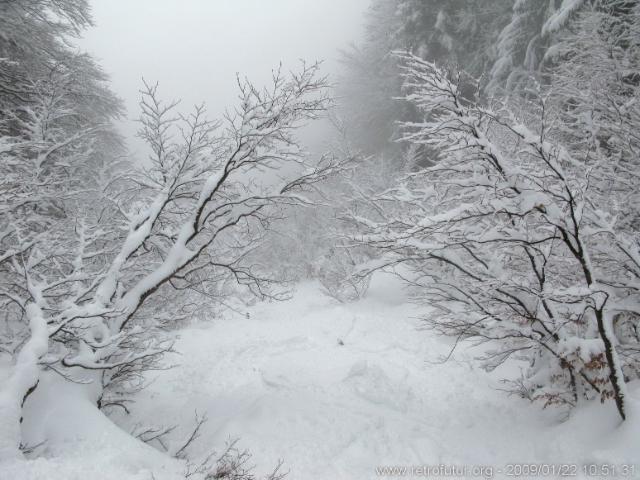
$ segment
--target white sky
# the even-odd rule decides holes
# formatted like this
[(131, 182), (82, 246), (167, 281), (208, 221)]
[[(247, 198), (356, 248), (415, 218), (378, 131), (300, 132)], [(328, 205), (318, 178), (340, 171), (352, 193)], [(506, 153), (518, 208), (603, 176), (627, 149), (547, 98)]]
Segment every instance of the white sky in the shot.
[(149, 82), (159, 81), (161, 96), (167, 100), (182, 99), (181, 107), (184, 111), (194, 104), (205, 101), (211, 117), (216, 117), (228, 106), (234, 105), (236, 72), (246, 75), (258, 85), (268, 82), (272, 68), (282, 61), (284, 67), (296, 68), (299, 59), (324, 60), (327, 75), (338, 70), (338, 50), (359, 39), (362, 32), (363, 14), (370, 0), (91, 0), (95, 27), (85, 33), (80, 46), (94, 55), (111, 77), (114, 91), (125, 101), (129, 121), (122, 125), (133, 154), (140, 150), (140, 144), (132, 138), (137, 127), (131, 120), (136, 118), (142, 75)]

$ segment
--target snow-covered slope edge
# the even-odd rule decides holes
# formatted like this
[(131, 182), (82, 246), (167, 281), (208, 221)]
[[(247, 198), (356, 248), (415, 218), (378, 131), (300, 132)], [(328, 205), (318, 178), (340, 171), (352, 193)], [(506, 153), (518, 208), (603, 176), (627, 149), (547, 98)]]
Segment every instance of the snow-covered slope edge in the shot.
[[(42, 375), (39, 387), (26, 404), (24, 412), (23, 435), (29, 446), (37, 446), (38, 457), (33, 460), (13, 460), (0, 465), (0, 478), (15, 480), (147, 480), (183, 480), (184, 465), (134, 438), (117, 426), (97, 409), (86, 393), (86, 386), (71, 384), (50, 373)], [(31, 422), (32, 418), (40, 419), (39, 423)], [(30, 415), (30, 411), (37, 411), (38, 415)]]
[[(396, 278), (377, 276), (366, 299), (344, 306), (322, 295), (315, 283), (302, 284), (289, 302), (258, 304), (244, 312), (182, 330), (176, 348), (181, 354), (172, 359), (179, 367), (158, 373), (151, 386), (140, 395), (133, 407), (133, 416), (115, 418), (128, 431), (136, 422), (155, 427), (179, 424), (175, 438), (181, 439), (193, 423), (194, 413), (210, 417), (189, 453), (195, 460), (222, 446), (230, 438), (240, 438), (240, 447), (251, 451), (259, 473), (268, 471), (283, 457), (291, 479), (377, 479), (376, 466), (481, 465), (493, 468), (494, 479), (505, 477), (497, 471), (512, 463), (617, 464), (639, 463), (640, 423), (637, 416), (640, 385), (630, 385), (633, 409), (628, 422), (620, 428), (614, 406), (595, 403), (577, 409), (566, 422), (558, 410), (543, 410), (501, 392), (500, 371), (488, 374), (471, 363), (471, 352), (459, 349), (450, 361), (442, 365), (436, 361), (450, 350), (450, 342), (420, 330), (419, 309), (408, 302)], [(15, 480), (171, 480), (183, 478), (184, 465), (130, 437), (92, 406), (90, 398), (75, 391), (86, 387), (68, 384), (49, 374), (28, 403), (23, 428), (30, 445), (44, 441), (41, 459), (0, 464), (0, 477)], [(40, 425), (29, 423), (29, 409), (46, 412)], [(636, 465), (635, 474), (640, 477), (640, 465)]]
[[(545, 410), (502, 392), (501, 370), (488, 374), (473, 364), (471, 351), (461, 349), (444, 365), (437, 361), (449, 352), (450, 342), (422, 329), (416, 317), (423, 312), (408, 301), (397, 278), (383, 275), (375, 278), (366, 299), (344, 306), (322, 295), (314, 283), (300, 285), (292, 301), (258, 304), (243, 315), (233, 315), (219, 321), (194, 326), (181, 333), (177, 347), (180, 367), (160, 374), (133, 409), (150, 424), (189, 424), (196, 412), (210, 417), (200, 442), (191, 453), (198, 458), (230, 437), (241, 439), (241, 445), (254, 453), (254, 460), (264, 472), (283, 457), (292, 479), (350, 479), (379, 478), (375, 468), (386, 465), (484, 465), (494, 467), (494, 476), (509, 463), (639, 463), (640, 424), (636, 414), (622, 428), (613, 404), (591, 404), (577, 410), (566, 422), (562, 412), (552, 409)], [(640, 385), (630, 385), (635, 406), (640, 395)]]

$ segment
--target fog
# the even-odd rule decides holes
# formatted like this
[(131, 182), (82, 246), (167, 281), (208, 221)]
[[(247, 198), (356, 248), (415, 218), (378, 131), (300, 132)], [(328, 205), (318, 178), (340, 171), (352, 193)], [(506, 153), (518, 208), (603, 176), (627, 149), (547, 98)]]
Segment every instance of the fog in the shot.
[(159, 83), (161, 96), (166, 100), (181, 99), (181, 109), (185, 110), (194, 104), (205, 102), (211, 117), (216, 117), (227, 107), (233, 104), (236, 97), (236, 73), (247, 76), (258, 85), (268, 82), (273, 68), (282, 62), (284, 69), (296, 69), (301, 58), (309, 61), (322, 60), (324, 72), (334, 78), (339, 68), (339, 49), (360, 38), (363, 21), (362, 16), (369, 0), (157, 0), (91, 0), (95, 27), (86, 32), (79, 46), (96, 57), (111, 78), (114, 91), (124, 100), (128, 115), (121, 126), (132, 154), (139, 155), (142, 145), (135, 137), (141, 79)]
[[(0, 480), (341, 480), (381, 478), (640, 478), (640, 80), (640, 0), (0, 0)], [(323, 73), (334, 86), (335, 109), (318, 81)], [(303, 82), (289, 81), (302, 60), (309, 62)], [(243, 89), (249, 83), (265, 95), (238, 94), (237, 76)], [(138, 124), (140, 90), (146, 90), (143, 120)], [(281, 68), (283, 81), (273, 85), (273, 71)], [(123, 99), (127, 115), (120, 115), (118, 95)]]

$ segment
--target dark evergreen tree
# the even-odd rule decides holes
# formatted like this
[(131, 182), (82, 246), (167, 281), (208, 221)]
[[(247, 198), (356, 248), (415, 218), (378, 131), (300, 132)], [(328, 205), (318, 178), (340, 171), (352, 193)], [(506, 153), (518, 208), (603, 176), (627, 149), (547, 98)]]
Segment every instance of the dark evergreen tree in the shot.
[(409, 51), (429, 60), (459, 68), (477, 76), (487, 72), (497, 57), (496, 43), (500, 30), (509, 20), (512, 0), (473, 1), (465, 0), (375, 0), (368, 13), (365, 38), (362, 45), (345, 53), (346, 72), (343, 84), (343, 94), (347, 123), (350, 127), (350, 133), (357, 146), (367, 153), (382, 153), (396, 157), (403, 148), (395, 142), (398, 121), (414, 120), (418, 118), (412, 106), (397, 99), (401, 94), (400, 70), (391, 52), (398, 50)]

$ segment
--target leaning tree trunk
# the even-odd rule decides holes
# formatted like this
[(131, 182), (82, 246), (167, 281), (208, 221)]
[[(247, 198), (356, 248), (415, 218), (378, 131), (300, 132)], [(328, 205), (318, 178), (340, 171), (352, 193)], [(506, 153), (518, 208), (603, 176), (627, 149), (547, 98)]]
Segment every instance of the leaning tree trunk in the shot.
[(41, 357), (47, 353), (48, 347), (48, 332), (46, 322), (39, 307), (34, 304), (29, 304), (26, 310), (31, 332), (31, 336), (20, 351), (10, 376), (3, 386), (0, 396), (0, 460), (6, 460), (20, 456), (21, 433), (20, 428), (23, 404), (27, 396), (34, 390), (38, 383), (40, 370), (38, 363)]
[(614, 398), (618, 412), (624, 421), (626, 419), (624, 383), (624, 379), (619, 359), (612, 340), (612, 328), (602, 309), (596, 309), (595, 312), (599, 334), (604, 344), (605, 350), (605, 355), (609, 369), (609, 379), (611, 383), (614, 394)]

